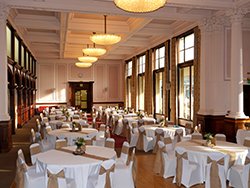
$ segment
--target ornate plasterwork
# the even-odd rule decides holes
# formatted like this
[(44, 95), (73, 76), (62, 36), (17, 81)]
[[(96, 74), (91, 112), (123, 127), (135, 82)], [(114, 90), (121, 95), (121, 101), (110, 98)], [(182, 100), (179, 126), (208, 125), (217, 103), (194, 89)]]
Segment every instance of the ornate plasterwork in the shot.
[(230, 19), (231, 23), (239, 22), (242, 23), (243, 18), (249, 11), (248, 9), (244, 8), (235, 8), (228, 10), (226, 13), (226, 14)]
[(227, 22), (227, 19), (225, 17), (219, 16), (211, 16), (213, 17), (205, 18), (199, 23), (199, 26), (201, 30), (201, 32), (207, 32), (222, 31)]

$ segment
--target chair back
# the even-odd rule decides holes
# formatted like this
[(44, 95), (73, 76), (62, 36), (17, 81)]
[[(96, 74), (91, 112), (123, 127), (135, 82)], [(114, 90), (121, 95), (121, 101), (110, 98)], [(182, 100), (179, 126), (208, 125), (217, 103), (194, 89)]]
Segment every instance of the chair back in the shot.
[(97, 187), (109, 188), (113, 187), (111, 186), (112, 184), (112, 174), (114, 173), (115, 167), (115, 160), (112, 159), (104, 161), (101, 165), (101, 168), (100, 168), (98, 180)]
[(215, 139), (218, 141), (226, 141), (226, 135), (224, 134), (215, 134)]
[(32, 127), (31, 130), (31, 143), (35, 143), (36, 142), (36, 138), (34, 129)]
[(67, 140), (65, 139), (57, 139), (55, 145), (55, 149), (59, 149), (63, 147), (66, 147), (67, 145)]
[(129, 151), (129, 147), (130, 147), (128, 142), (127, 141), (123, 142), (123, 143), (120, 157), (124, 163), (126, 163), (128, 158)]
[(36, 157), (33, 155), (35, 155), (41, 152), (40, 145), (38, 143), (34, 143), (30, 145), (29, 150), (30, 148), (31, 161), (33, 165), (34, 165), (36, 161)]
[(191, 135), (191, 139), (202, 140), (203, 138), (202, 134), (195, 132)]
[(247, 147), (250, 147), (250, 137), (245, 137), (243, 145)]
[(101, 131), (105, 132), (106, 128), (106, 125), (105, 124), (101, 124), (99, 130), (100, 131)]
[(107, 138), (105, 141), (105, 147), (111, 148), (114, 149), (115, 147), (115, 140), (112, 138)]

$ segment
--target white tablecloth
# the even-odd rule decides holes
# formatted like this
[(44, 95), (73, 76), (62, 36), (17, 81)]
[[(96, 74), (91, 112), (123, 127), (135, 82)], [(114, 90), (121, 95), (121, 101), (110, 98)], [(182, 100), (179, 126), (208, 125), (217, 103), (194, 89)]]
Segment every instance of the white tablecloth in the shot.
[(59, 129), (53, 130), (48, 133), (48, 138), (53, 145), (55, 145), (56, 138), (67, 138), (68, 144), (69, 146), (74, 145), (74, 140), (78, 137), (88, 138), (92, 138), (97, 135), (98, 131), (97, 129), (91, 128), (82, 128), (82, 131), (78, 132), (70, 132), (71, 128), (62, 128), (64, 129)]
[[(37, 158), (36, 169), (37, 172), (42, 172), (47, 169), (53, 173), (57, 173), (64, 168), (65, 176), (66, 178), (70, 178), (75, 180), (76, 184), (76, 188), (93, 188), (89, 185), (94, 185), (97, 181), (99, 173), (100, 166), (103, 161), (91, 158), (75, 155), (71, 153), (57, 150), (50, 150), (43, 153), (37, 154)], [(86, 153), (97, 156), (104, 157), (108, 159), (116, 159), (116, 152), (112, 149), (104, 147), (94, 146), (86, 146)], [(76, 147), (74, 146), (69, 146), (64, 148), (69, 150), (74, 151)]]
[(167, 136), (171, 137), (171, 139), (174, 139), (175, 132), (178, 130), (182, 129), (183, 131), (183, 136), (185, 136), (185, 128), (178, 126), (180, 127), (158, 127), (159, 125), (160, 124), (156, 124), (154, 125), (146, 125), (142, 126), (145, 128), (146, 135), (150, 137), (154, 137), (155, 135), (155, 130), (159, 128), (160, 130), (161, 128), (164, 132), (164, 137), (168, 137)]
[[(206, 146), (202, 146), (203, 143), (204, 145), (206, 141), (204, 140), (200, 141), (196, 140), (194, 141), (186, 141), (177, 143), (176, 146), (175, 150), (179, 153), (187, 152), (188, 154), (188, 159), (191, 161), (198, 163), (201, 167), (201, 176), (204, 182), (205, 180), (205, 166), (207, 163), (207, 158), (208, 156), (212, 157), (217, 160), (226, 155), (225, 160), (225, 164), (224, 166), (227, 173), (229, 162), (230, 156), (228, 155), (229, 151), (231, 153), (235, 153), (236, 155), (236, 159), (235, 164), (244, 164), (248, 151), (247, 147), (242, 146), (234, 143), (229, 142), (219, 141), (216, 142), (216, 147), (212, 148)], [(200, 142), (200, 144), (196, 143)]]

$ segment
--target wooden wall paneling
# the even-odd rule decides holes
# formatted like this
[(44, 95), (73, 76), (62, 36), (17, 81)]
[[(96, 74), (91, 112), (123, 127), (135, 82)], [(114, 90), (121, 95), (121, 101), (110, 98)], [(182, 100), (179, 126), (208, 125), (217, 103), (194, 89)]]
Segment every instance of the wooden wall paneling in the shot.
[(93, 66), (92, 66), (88, 68), (79, 68), (74, 65), (76, 64), (69, 64), (68, 69), (69, 67), (68, 80), (73, 81), (93, 81)]

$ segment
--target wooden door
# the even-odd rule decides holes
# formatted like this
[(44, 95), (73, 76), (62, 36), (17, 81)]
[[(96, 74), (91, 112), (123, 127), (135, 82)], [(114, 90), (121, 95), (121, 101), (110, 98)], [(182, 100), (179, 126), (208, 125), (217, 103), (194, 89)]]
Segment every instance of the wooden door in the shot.
[(87, 112), (90, 113), (92, 109), (93, 101), (93, 82), (69, 82), (70, 92), (70, 100), (69, 98), (70, 105)]

